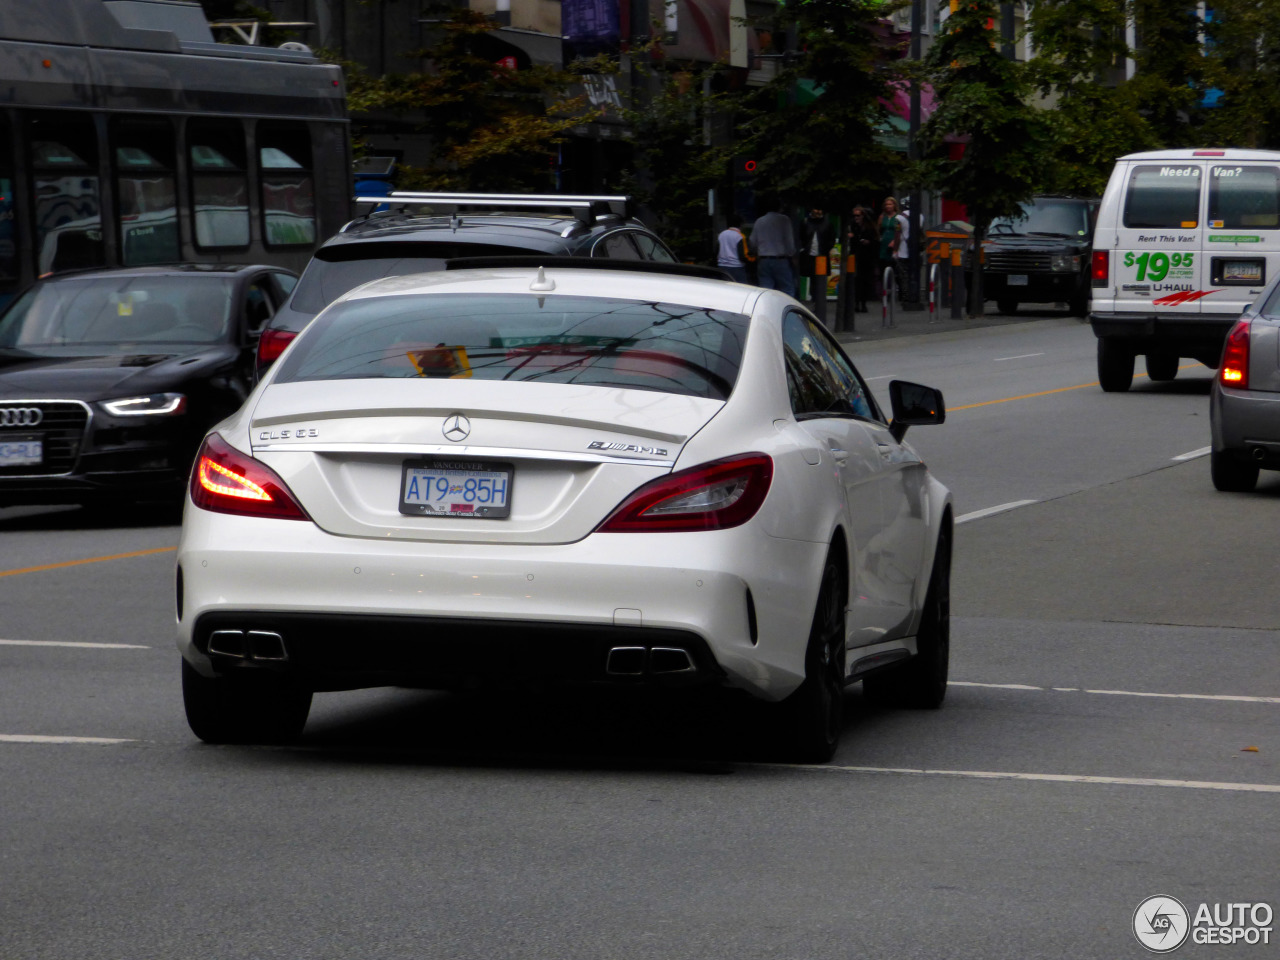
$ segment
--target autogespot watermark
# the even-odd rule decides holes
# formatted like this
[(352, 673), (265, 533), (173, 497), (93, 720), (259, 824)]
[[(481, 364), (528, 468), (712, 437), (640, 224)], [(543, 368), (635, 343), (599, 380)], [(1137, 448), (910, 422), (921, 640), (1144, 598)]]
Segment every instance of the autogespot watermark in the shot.
[(1149, 897), (1140, 903), (1134, 913), (1132, 923), (1133, 931), (1140, 944), (1151, 952), (1163, 954), (1176, 950), (1189, 939), (1196, 944), (1270, 944), (1274, 913), (1269, 903), (1200, 903), (1193, 914), (1177, 898), (1161, 895)]

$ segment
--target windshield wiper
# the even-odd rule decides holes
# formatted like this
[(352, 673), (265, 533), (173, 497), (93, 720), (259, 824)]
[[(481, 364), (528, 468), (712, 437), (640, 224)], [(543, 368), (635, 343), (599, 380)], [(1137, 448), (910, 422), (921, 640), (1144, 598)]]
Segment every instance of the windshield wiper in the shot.
[(1039, 236), (1059, 238), (1069, 239), (1073, 239), (1070, 234), (1057, 232), (1041, 231), (1031, 231), (1027, 235), (1034, 236)]

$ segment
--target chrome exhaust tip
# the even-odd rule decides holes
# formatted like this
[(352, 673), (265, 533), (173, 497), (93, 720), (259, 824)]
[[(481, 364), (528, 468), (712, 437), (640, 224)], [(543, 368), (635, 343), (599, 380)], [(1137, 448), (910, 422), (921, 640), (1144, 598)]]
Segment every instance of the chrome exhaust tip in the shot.
[(610, 649), (606, 661), (606, 672), (611, 675), (622, 676), (640, 676), (644, 674), (647, 651), (645, 647), (615, 647)]
[(247, 637), (250, 656), (255, 660), (280, 661), (285, 661), (289, 659), (280, 633), (269, 631), (248, 631)]
[(1251, 451), (1251, 455), (1254, 460), (1260, 462), (1264, 461), (1268, 458), (1268, 453), (1267, 449), (1261, 446), (1254, 446)]
[(208, 654), (231, 657), (239, 659), (246, 659), (248, 655), (244, 632), (239, 630), (219, 630), (211, 633), (208, 644)]
[(216, 630), (211, 633), (207, 647), (209, 655), (229, 657), (237, 659), (272, 662), (283, 662), (289, 659), (282, 635), (273, 631), (251, 630)]
[(668, 674), (693, 673), (697, 670), (687, 650), (682, 648), (654, 647), (651, 652), (650, 661), (650, 671), (655, 674)]

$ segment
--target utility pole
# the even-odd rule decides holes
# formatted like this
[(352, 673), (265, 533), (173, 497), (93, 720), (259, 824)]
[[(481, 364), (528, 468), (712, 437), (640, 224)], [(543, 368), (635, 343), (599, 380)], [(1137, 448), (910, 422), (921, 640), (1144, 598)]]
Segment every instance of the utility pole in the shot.
[[(910, 299), (914, 304), (918, 303), (920, 284), (920, 260), (922, 223), (921, 208), (923, 204), (922, 193), (919, 186), (912, 186), (910, 197), (908, 223), (908, 255), (909, 277), (908, 290), (901, 293), (902, 299)], [(908, 142), (908, 157), (914, 163), (920, 161), (919, 134), (921, 119), (921, 93), (919, 79), (913, 76), (910, 91)], [(911, 17), (910, 59), (917, 65), (922, 57), (923, 0), (912, 0)]]

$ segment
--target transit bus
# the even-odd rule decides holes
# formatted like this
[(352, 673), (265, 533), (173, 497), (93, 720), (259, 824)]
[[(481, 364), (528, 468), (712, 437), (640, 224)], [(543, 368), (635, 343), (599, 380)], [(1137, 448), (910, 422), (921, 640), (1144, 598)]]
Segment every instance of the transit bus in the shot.
[(351, 163), (343, 78), (339, 67), (321, 63), (298, 43), (280, 49), (215, 43), (200, 5), (182, 0), (42, 0), (0, 3), (0, 307), (39, 276), (77, 268), (182, 261), (268, 263), (301, 271), (315, 247), (351, 218)]

